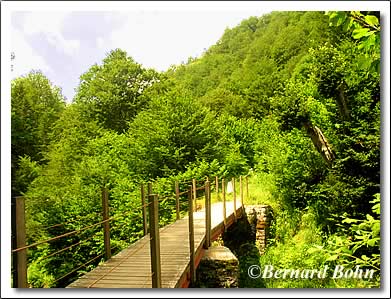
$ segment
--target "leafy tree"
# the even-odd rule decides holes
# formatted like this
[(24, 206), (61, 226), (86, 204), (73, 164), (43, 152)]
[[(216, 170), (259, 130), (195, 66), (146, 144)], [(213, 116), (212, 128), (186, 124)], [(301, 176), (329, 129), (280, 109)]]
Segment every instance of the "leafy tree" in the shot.
[(65, 106), (64, 98), (59, 87), (54, 86), (40, 71), (32, 71), (28, 75), (15, 79), (11, 83), (11, 141), (12, 195), (19, 195), (26, 190), (28, 182), (19, 183), (16, 176), (20, 163), (24, 163), (22, 159), (30, 159), (39, 163), (44, 163), (44, 153), (51, 140), (50, 133), (56, 120), (59, 118)]
[(95, 64), (85, 73), (80, 78), (80, 82), (75, 99), (76, 103), (80, 104), (83, 110), (83, 115), (87, 121), (96, 120), (104, 128), (111, 129), (120, 133), (127, 129), (127, 123), (136, 116), (147, 103), (147, 99), (142, 96), (144, 90), (158, 80), (158, 74), (153, 70), (144, 68), (130, 57), (123, 50), (117, 49), (110, 52), (104, 60), (102, 65)]
[(253, 116), (260, 119), (270, 113), (270, 98), (278, 91), (283, 89), (283, 82), (290, 78), (296, 65), (300, 63), (303, 56), (307, 53), (308, 49), (333, 39), (333, 33), (328, 24), (328, 18), (321, 12), (274, 12), (257, 18), (253, 17), (243, 21), (239, 26), (225, 31), (221, 39), (202, 56), (176, 68), (167, 73), (205, 105), (218, 113), (226, 112), (238, 117), (249, 117)]
[(149, 107), (138, 115), (130, 125), (130, 129), (127, 133), (133, 140), (135, 150), (135, 154), (138, 162), (136, 167), (143, 176), (150, 179), (156, 177), (169, 176), (175, 173), (184, 171), (189, 163), (198, 159), (203, 160), (212, 161), (214, 157), (218, 157), (220, 153), (218, 149), (219, 145), (220, 133), (215, 121), (215, 115), (199, 104), (193, 102), (191, 98), (184, 92), (174, 86), (169, 88), (165, 93), (152, 97)]
[(361, 69), (368, 69), (368, 72), (376, 72), (380, 73), (380, 35), (381, 29), (379, 20), (380, 16), (378, 13), (354, 11), (347, 12), (343, 11), (331, 11), (326, 13), (330, 19), (330, 25), (340, 27), (345, 31), (350, 33), (353, 39), (356, 40), (358, 49), (363, 51), (358, 62)]

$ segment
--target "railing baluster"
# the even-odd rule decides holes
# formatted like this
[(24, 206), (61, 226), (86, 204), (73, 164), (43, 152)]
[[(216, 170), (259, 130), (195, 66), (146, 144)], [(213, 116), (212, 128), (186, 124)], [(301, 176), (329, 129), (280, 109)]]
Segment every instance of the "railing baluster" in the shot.
[(188, 203), (189, 209), (188, 213), (189, 219), (189, 235), (190, 255), (190, 282), (194, 284), (196, 280), (195, 258), (194, 231), (193, 210), (192, 186), (190, 184), (188, 194)]
[[(12, 250), (16, 249), (17, 248), (16, 241), (16, 226), (17, 228), (16, 221), (16, 199), (15, 197), (11, 197), (11, 246)], [(18, 282), (17, 275), (17, 256), (15, 252), (12, 252), (11, 258), (12, 262), (11, 270), (12, 286), (13, 288), (17, 288), (17, 280)]]
[(241, 203), (242, 213), (244, 213), (244, 203), (243, 188), (243, 183), (242, 176), (240, 176), (240, 195)]
[(152, 288), (161, 288), (161, 273), (160, 250), (159, 226), (158, 207), (158, 199), (156, 194), (149, 194), (148, 197), (149, 208), (150, 232), (150, 254), (151, 260), (152, 282)]
[(223, 204), (223, 217), (225, 230), (227, 229), (226, 212), (226, 197), (225, 182), (225, 178), (223, 178), (222, 181), (222, 188)]
[(237, 220), (237, 215), (236, 200), (236, 192), (235, 181), (235, 177), (232, 178), (233, 194), (233, 199), (234, 213), (234, 217), (236, 223)]
[(143, 226), (143, 234), (144, 236), (147, 235), (148, 231), (147, 216), (146, 208), (145, 195), (144, 184), (141, 184), (141, 200), (142, 208)]
[(248, 180), (248, 174), (246, 177), (246, 197), (247, 201), (249, 199), (249, 195)]
[(180, 214), (179, 197), (179, 185), (178, 181), (175, 181), (175, 185), (176, 201), (176, 220), (179, 220), (180, 218)]
[(207, 180), (205, 186), (205, 227), (206, 231), (205, 242), (205, 248), (209, 248), (211, 245), (211, 207), (210, 194), (211, 196), (210, 189), (210, 184), (209, 180)]
[(194, 207), (193, 207), (196, 212), (197, 210), (197, 202), (196, 204), (197, 194), (196, 179), (192, 179), (192, 183), (193, 185), (192, 189), (193, 191)]
[(109, 219), (109, 209), (108, 192), (107, 188), (102, 188), (102, 207), (103, 221), (106, 221), (102, 225), (103, 225), (104, 237), (105, 259), (107, 260), (110, 259), (111, 255), (110, 238), (110, 226), (109, 221), (105, 220)]
[[(25, 200), (23, 196), (19, 196), (15, 198), (15, 210), (16, 232), (16, 248), (20, 248), (26, 246), (26, 240), (25, 217)], [(16, 270), (17, 288), (28, 288), (27, 279), (27, 249), (24, 249), (16, 252), (16, 263), (17, 265)]]
[(215, 187), (216, 197), (216, 201), (219, 201), (219, 180), (218, 176), (215, 176)]

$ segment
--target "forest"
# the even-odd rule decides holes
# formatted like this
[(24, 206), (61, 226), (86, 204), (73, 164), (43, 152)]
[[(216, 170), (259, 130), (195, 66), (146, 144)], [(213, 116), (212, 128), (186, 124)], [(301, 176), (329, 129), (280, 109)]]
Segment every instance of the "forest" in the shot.
[[(250, 175), (251, 197), (246, 204), (269, 204), (273, 210), (272, 237), (264, 255), (255, 258), (250, 255), (241, 258), (241, 264), (271, 264), (277, 268), (310, 269), (339, 265), (352, 269), (358, 266), (375, 270), (376, 275), (371, 279), (269, 279), (262, 282), (246, 278), (240, 287), (287, 288), (380, 288), (380, 148), (381, 140), (380, 59), (380, 16), (379, 12), (337, 11), (275, 12), (258, 17), (248, 18), (232, 29), (227, 28), (219, 40), (199, 57), (189, 57), (186, 63), (173, 66), (165, 72), (145, 68), (121, 49), (114, 49), (100, 62), (93, 65), (82, 74), (72, 102), (67, 104), (60, 87), (54, 86), (42, 71), (33, 71), (11, 81), (12, 196), (25, 196), (27, 244), (38, 242), (101, 220), (101, 187), (110, 189), (110, 209), (124, 216), (114, 223), (111, 234), (112, 244), (117, 252), (143, 236), (139, 206), (139, 184), (153, 181), (159, 191), (171, 190), (174, 182), (216, 176), (229, 178), (241, 175)], [(93, 228), (85, 235), (77, 235), (28, 249), (28, 284), (34, 288), (65, 287), (75, 277), (63, 275), (102, 251), (103, 243), (101, 230)], [(174, 221), (174, 206), (167, 202), (161, 221), (161, 225)], [(52, 252), (83, 240), (83, 244), (56, 256)], [(74, 273), (79, 276), (97, 266), (97, 260)]]

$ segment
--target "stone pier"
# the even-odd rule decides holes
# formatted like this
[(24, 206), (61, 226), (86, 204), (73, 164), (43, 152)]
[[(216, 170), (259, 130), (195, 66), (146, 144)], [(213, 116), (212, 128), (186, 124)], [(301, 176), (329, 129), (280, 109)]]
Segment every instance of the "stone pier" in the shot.
[(260, 253), (260, 254), (264, 254), (267, 245), (267, 241), (269, 234), (269, 229), (271, 220), (273, 216), (271, 207), (268, 205), (247, 205), (245, 209), (251, 228), (255, 236), (256, 245)]
[(212, 246), (205, 251), (205, 255), (203, 256), (197, 269), (197, 278), (195, 287), (206, 288), (238, 288), (239, 270), (239, 261), (229, 248), (222, 246)]

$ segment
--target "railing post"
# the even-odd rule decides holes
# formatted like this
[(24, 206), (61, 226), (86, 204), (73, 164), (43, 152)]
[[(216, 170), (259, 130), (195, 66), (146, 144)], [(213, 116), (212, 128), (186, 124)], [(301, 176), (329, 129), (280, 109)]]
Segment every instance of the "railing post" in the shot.
[(110, 259), (111, 255), (110, 238), (110, 225), (108, 220), (109, 218), (109, 207), (108, 192), (107, 188), (102, 188), (102, 209), (103, 221), (105, 221), (103, 224), (104, 238), (105, 258), (106, 260)]
[(243, 183), (242, 176), (240, 176), (240, 194), (241, 204), (242, 212), (244, 212), (244, 204), (243, 189)]
[(149, 212), (150, 242), (150, 254), (151, 260), (152, 282), (152, 288), (161, 288), (161, 274), (160, 251), (160, 246), (159, 229), (158, 206), (158, 200), (156, 194), (149, 194), (148, 197), (149, 208)]
[(144, 184), (141, 184), (141, 200), (142, 208), (143, 226), (143, 232), (144, 236), (147, 235), (148, 231), (147, 217), (146, 206), (145, 197)]
[(215, 187), (216, 197), (216, 201), (219, 201), (219, 181), (218, 176), (215, 176)]
[[(23, 196), (19, 196), (15, 198), (15, 226), (16, 248), (20, 248), (26, 246), (26, 241), (25, 218), (25, 200)], [(27, 249), (23, 249), (15, 253), (16, 261), (16, 282), (15, 284), (17, 288), (28, 288), (27, 279)]]
[[(153, 191), (153, 186), (152, 182), (148, 182), (147, 186), (148, 192), (146, 196), (147, 199), (151, 193), (152, 195)], [(147, 221), (147, 232), (148, 234), (150, 230), (149, 226), (149, 224)], [(148, 214), (149, 212), (149, 207), (148, 209)]]
[[(12, 196), (11, 199), (11, 250), (13, 250), (17, 248), (16, 241), (16, 226), (17, 228), (16, 221), (16, 198)], [(18, 282), (17, 275), (17, 256), (15, 252), (12, 252), (11, 257), (11, 272), (12, 286), (13, 288), (17, 288), (17, 280)]]
[(237, 221), (237, 217), (236, 202), (236, 192), (235, 181), (235, 177), (232, 178), (233, 194), (233, 198), (234, 212), (234, 216), (235, 222)]
[(196, 203), (197, 195), (196, 180), (197, 179), (192, 179), (192, 184), (193, 184), (192, 188), (193, 192), (194, 206), (194, 210), (197, 211), (197, 207)]
[(210, 247), (211, 245), (211, 205), (210, 194), (211, 196), (210, 188), (210, 184), (209, 180), (207, 180), (205, 186), (205, 226), (206, 230), (205, 241), (205, 246), (204, 246), (206, 249)]
[(190, 184), (188, 194), (188, 203), (189, 209), (188, 213), (189, 217), (189, 235), (190, 255), (190, 282), (194, 284), (196, 280), (195, 258), (194, 239), (194, 231), (193, 210), (193, 204), (192, 191), (192, 187)]
[(180, 214), (179, 197), (179, 185), (178, 181), (175, 181), (175, 185), (176, 201), (176, 220), (179, 220), (180, 218)]
[(224, 225), (225, 229), (227, 228), (226, 213), (226, 197), (225, 184), (225, 180), (223, 177), (222, 182), (222, 188), (223, 204), (223, 213)]
[(247, 201), (249, 199), (249, 195), (248, 180), (248, 174), (246, 177), (246, 197)]

